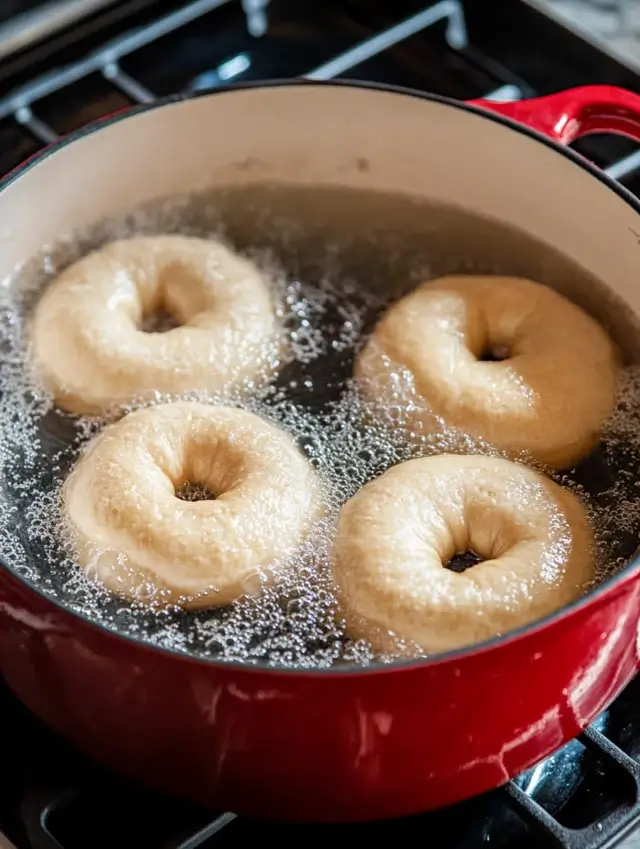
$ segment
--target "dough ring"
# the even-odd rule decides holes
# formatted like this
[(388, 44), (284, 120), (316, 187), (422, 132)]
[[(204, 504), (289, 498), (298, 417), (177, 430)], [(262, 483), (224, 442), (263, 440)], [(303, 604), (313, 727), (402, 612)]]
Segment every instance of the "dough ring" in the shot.
[[(79, 565), (113, 592), (136, 601), (178, 605), (191, 609), (228, 604), (242, 595), (255, 592), (287, 556), (296, 550), (320, 512), (319, 490), (314, 471), (289, 435), (253, 414), (239, 409), (187, 402), (159, 405), (132, 413), (102, 431), (76, 465), (63, 487), (63, 502)], [(211, 490), (212, 500), (188, 501), (177, 497), (185, 484), (196, 484)]]
[[(580, 596), (594, 577), (593, 540), (587, 516), (577, 496), (530, 468), (497, 457), (442, 455), (407, 461), (394, 467), (364, 487), (342, 507), (334, 552), (334, 578), (350, 636), (368, 640), (381, 652), (398, 653), (398, 639), (408, 644), (410, 653), (442, 652), (478, 643), (547, 616)], [(457, 555), (472, 552), (482, 561), (459, 573), (445, 566)]]
[[(236, 388), (248, 380), (266, 380), (278, 366), (283, 339), (267, 285), (256, 266), (215, 241), (172, 235), (134, 238), (117, 241), (78, 260), (53, 281), (36, 307), (32, 335), (35, 366), (60, 407), (72, 413), (97, 413), (155, 393), (173, 395), (191, 391), (217, 392)], [(165, 311), (180, 325), (163, 333), (146, 333), (141, 328), (146, 317)]]
[(434, 414), (449, 426), (493, 444), (513, 458), (524, 453), (553, 468), (570, 468), (590, 452), (597, 443), (603, 423), (613, 410), (617, 388), (618, 364), (615, 347), (602, 327), (585, 312), (550, 288), (524, 279), (494, 276), (453, 276), (427, 282), (391, 307), (376, 327), (356, 363), (356, 374), (362, 381), (363, 392), (377, 402), (398, 403), (398, 371), (404, 369), (412, 376), (418, 403), (409, 415), (409, 426), (422, 431), (434, 429)]

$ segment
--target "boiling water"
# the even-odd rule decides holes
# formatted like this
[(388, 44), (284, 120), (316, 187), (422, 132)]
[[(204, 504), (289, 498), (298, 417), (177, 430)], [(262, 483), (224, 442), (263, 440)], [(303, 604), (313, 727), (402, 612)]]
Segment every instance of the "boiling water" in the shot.
[[(422, 280), (454, 271), (489, 272), (527, 276), (552, 285), (598, 316), (621, 342), (629, 360), (617, 406), (598, 449), (580, 467), (556, 479), (580, 493), (592, 517), (598, 541), (598, 580), (604, 580), (625, 565), (637, 549), (640, 519), (640, 376), (637, 328), (608, 291), (567, 260), (518, 232), (451, 208), (435, 207), (411, 199), (322, 190), (285, 190), (266, 186), (156, 203), (121, 220), (103, 222), (50, 248), (18, 271), (0, 288), (0, 470), (1, 478), (0, 549), (9, 566), (68, 607), (108, 627), (175, 650), (230, 660), (313, 667), (381, 660), (366, 643), (349, 641), (339, 620), (328, 567), (336, 519), (341, 505), (368, 481), (402, 460), (446, 451), (489, 452), (493, 449), (447, 429), (431, 437), (406, 431), (403, 398), (383, 409), (367, 407), (350, 381), (355, 354), (386, 304)], [(28, 317), (43, 287), (64, 267), (96, 245), (131, 234), (168, 232), (225, 238), (233, 247), (248, 254), (269, 273), (282, 320), (291, 339), (292, 356), (274, 383), (259, 391), (249, 387), (233, 396), (198, 399), (241, 406), (270, 419), (290, 432), (319, 472), (328, 495), (328, 512), (292, 562), (284, 567), (274, 585), (223, 609), (191, 613), (137, 606), (111, 596), (76, 567), (62, 528), (60, 487), (83, 445), (104, 426), (105, 420), (69, 417), (57, 411), (48, 395), (30, 377), (28, 366)]]

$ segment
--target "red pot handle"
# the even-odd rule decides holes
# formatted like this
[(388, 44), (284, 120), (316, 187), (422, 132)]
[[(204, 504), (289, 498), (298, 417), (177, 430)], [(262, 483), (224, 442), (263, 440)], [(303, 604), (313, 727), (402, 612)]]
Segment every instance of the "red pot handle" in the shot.
[(611, 133), (625, 136), (640, 143), (640, 95), (618, 87), (602, 85), (595, 85), (571, 89), (551, 95), (514, 102), (501, 103), (484, 100), (474, 100), (469, 103), (508, 118), (531, 128), (559, 143), (567, 145), (581, 137), (595, 133)]

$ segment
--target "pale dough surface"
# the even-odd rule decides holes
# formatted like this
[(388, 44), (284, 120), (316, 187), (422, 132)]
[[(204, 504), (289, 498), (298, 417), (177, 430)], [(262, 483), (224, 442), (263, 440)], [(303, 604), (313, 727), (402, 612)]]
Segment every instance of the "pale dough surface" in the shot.
[[(283, 337), (267, 282), (258, 268), (217, 241), (174, 235), (129, 238), (114, 242), (76, 261), (51, 283), (36, 307), (32, 330), (34, 364), (59, 406), (73, 413), (94, 413), (155, 393), (173, 395), (191, 391), (228, 391), (248, 380), (261, 380), (279, 366)], [(141, 329), (144, 318), (166, 310), (180, 325), (163, 333), (147, 333)]]
[[(398, 371), (404, 369), (411, 376), (418, 402), (410, 416), (410, 424), (418, 429), (432, 430), (434, 414), (452, 427), (497, 446), (512, 457), (525, 453), (553, 468), (571, 468), (594, 448), (605, 420), (613, 410), (619, 372), (617, 352), (605, 330), (584, 311), (547, 286), (517, 278), (469, 275), (444, 277), (421, 285), (386, 311), (356, 362), (356, 374), (361, 380), (364, 393), (376, 400), (398, 403)], [(503, 361), (484, 361), (479, 359), (487, 349), (509, 354)]]
[[(315, 472), (287, 433), (250, 412), (234, 408), (186, 402), (158, 405), (132, 413), (100, 432), (72, 471), (63, 488), (65, 512), (75, 545), (79, 564), (114, 593), (132, 599), (197, 608), (227, 604), (243, 594), (258, 591), (262, 582), (270, 579), (282, 559), (293, 553), (320, 514), (322, 502)], [(187, 482), (207, 486), (216, 499), (191, 502), (177, 498), (176, 491)]]
[[(362, 488), (341, 510), (334, 552), (334, 577), (350, 636), (369, 640), (379, 651), (397, 652), (397, 637), (407, 643), (408, 654), (439, 652), (464, 647), (505, 633), (550, 614), (577, 598), (594, 577), (593, 538), (585, 510), (575, 495), (530, 468), (499, 458), (457, 455), (441, 455), (402, 462)], [(473, 550), (483, 561), (459, 574), (444, 567), (454, 555)]]

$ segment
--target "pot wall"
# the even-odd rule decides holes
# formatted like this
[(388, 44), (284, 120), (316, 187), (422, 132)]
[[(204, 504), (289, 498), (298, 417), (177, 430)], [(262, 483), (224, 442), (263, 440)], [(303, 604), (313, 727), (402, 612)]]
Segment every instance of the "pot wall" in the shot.
[(116, 116), (100, 129), (58, 149), (14, 180), (0, 195), (0, 277), (58, 237), (103, 217), (126, 211), (153, 198), (223, 185), (270, 181), (288, 184), (319, 184), (407, 193), (455, 205), (522, 229), (559, 250), (606, 283), (640, 315), (640, 287), (635, 286), (640, 252), (640, 220), (636, 211), (608, 187), (551, 146), (478, 111), (419, 96), (357, 86), (305, 83), (229, 90), (153, 107), (124, 118)]
[(631, 679), (637, 664), (636, 635), (640, 586), (633, 576), (551, 624), (515, 640), (439, 662), (366, 673), (295, 673), (200, 662), (123, 640), (56, 608), (6, 572), (0, 574), (0, 669), (10, 687), (30, 709), (85, 753), (115, 770), (166, 792), (217, 808), (260, 817), (314, 821), (355, 821), (400, 816), (443, 806), (498, 786), (560, 747), (594, 719)]

